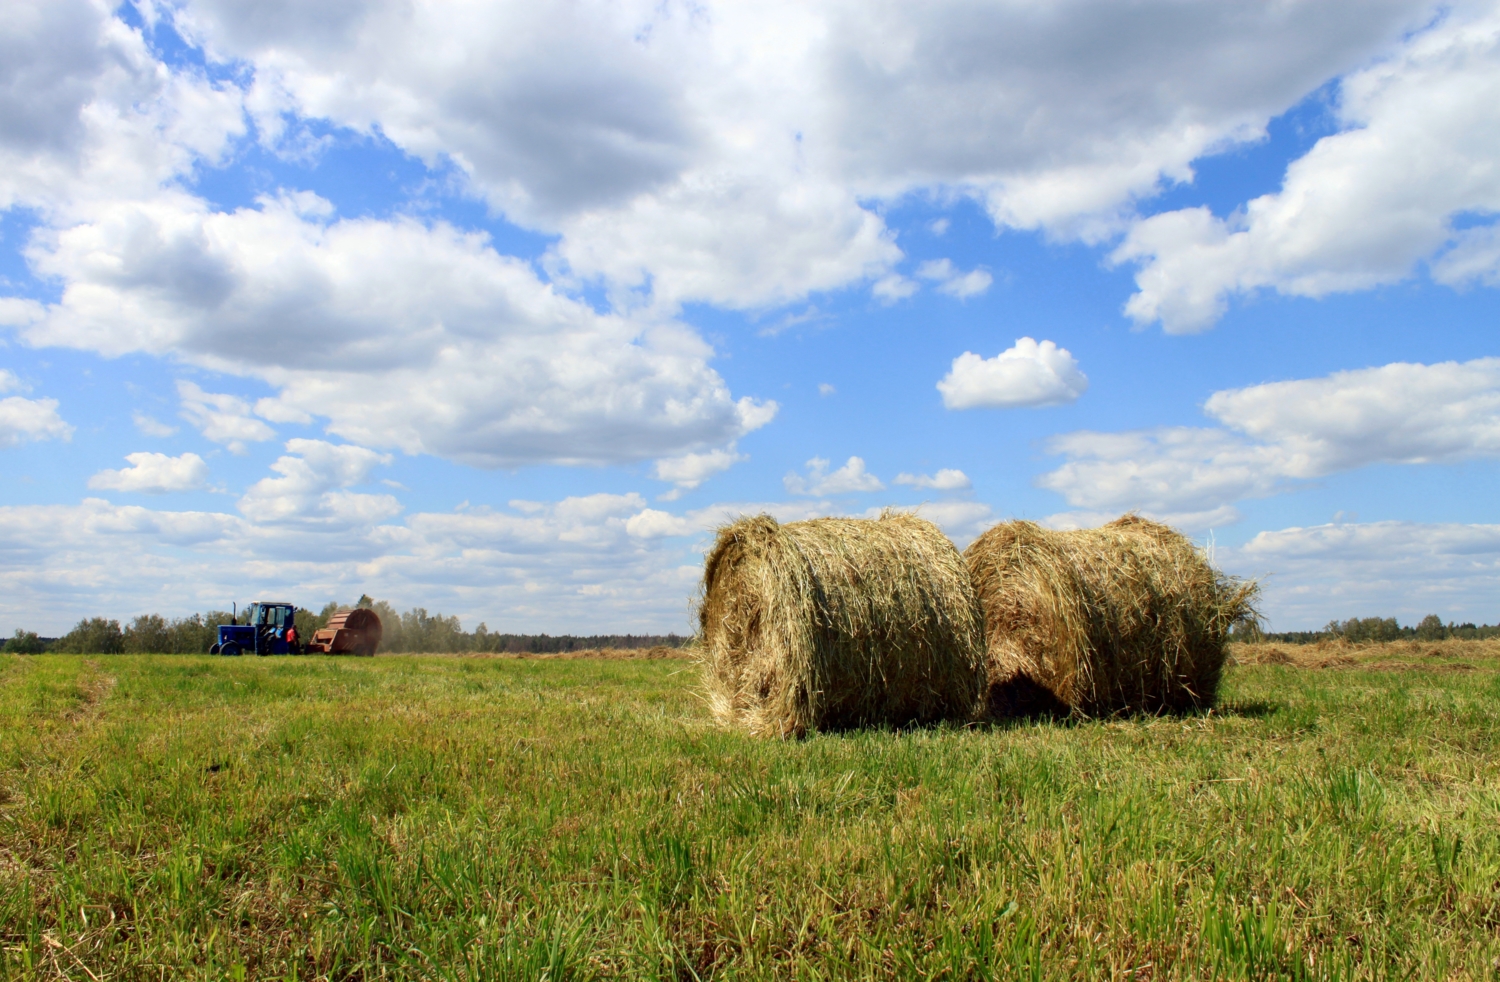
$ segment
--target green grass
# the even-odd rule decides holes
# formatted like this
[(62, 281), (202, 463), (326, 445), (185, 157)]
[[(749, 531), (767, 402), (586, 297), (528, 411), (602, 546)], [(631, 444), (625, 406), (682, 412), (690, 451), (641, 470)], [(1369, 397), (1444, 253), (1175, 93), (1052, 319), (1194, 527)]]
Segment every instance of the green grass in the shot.
[(411, 657), (361, 660), (0, 655), (0, 976), (23, 978), (839, 979), (850, 978), (1496, 978), (1500, 959), (1500, 675), (1489, 660), (1474, 672), (1234, 667), (1221, 710), (1208, 716), (824, 735), (797, 742), (756, 740), (714, 729), (696, 695), (695, 669), (681, 661), (557, 661)]

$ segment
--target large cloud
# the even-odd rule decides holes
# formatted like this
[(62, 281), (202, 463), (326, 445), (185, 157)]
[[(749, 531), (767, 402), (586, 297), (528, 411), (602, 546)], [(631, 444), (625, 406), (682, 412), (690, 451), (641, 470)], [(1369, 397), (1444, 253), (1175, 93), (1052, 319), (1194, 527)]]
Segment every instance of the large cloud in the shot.
[[(142, 38), (100, 3), (22, 4), (1, 26), (0, 95), (0, 208), (20, 203), (37, 209), (43, 219), (27, 252), (35, 272), (62, 285), (62, 301), (48, 307), (10, 297), (0, 303), (0, 322), (17, 326), (31, 344), (75, 346), (111, 355), (142, 351), (263, 380), (276, 392), (254, 407), (270, 423), (326, 418), (330, 432), (362, 444), (435, 454), (487, 467), (539, 462), (606, 463), (719, 450), (774, 415), (775, 404), (732, 399), (699, 337), (674, 321), (603, 315), (545, 285), (528, 265), (497, 254), (481, 236), (409, 220), (332, 222), (328, 204), (305, 192), (263, 202), (261, 207), (221, 213), (175, 184), (198, 164), (218, 161), (244, 128), (244, 98), (264, 110), (266, 93), (209, 81), (192, 68), (169, 68), (153, 58)], [(184, 385), (183, 413), (207, 435), (236, 449), (274, 434), (241, 398)], [(516, 146), (537, 156), (528, 180), (557, 172), (567, 149), (528, 130)], [(579, 94), (582, 103), (625, 96), (616, 79)], [(605, 163), (576, 179), (579, 188), (619, 171), (618, 160)], [(633, 89), (625, 101), (647, 115), (663, 113)], [(533, 101), (522, 108), (540, 126), (555, 114)], [(537, 28), (568, 36), (572, 28), (554, 18)], [(42, 406), (23, 400), (6, 406), (19, 425), (22, 410)], [(885, 255), (891, 245), (877, 233), (871, 241)]]
[[(216, 212), (184, 194), (164, 193), (150, 201), (115, 204), (96, 217), (35, 242), (30, 253), (35, 268), (64, 282), (62, 298), (22, 332), (33, 345), (69, 345), (116, 355), (135, 350), (181, 357), (205, 367), (261, 379), (279, 393), (254, 408), (272, 421), (326, 417), (329, 431), (359, 444), (438, 455), (487, 467), (539, 463), (613, 463), (721, 446), (769, 420), (775, 405), (732, 399), (722, 379), (708, 365), (709, 347), (678, 323), (603, 314), (543, 283), (528, 264), (496, 253), (483, 235), (413, 220), (332, 220), (327, 203), (310, 194), (290, 195), (231, 212)], [(247, 413), (248, 403), (183, 383), (184, 412), (212, 438), (234, 444), (270, 437), (271, 429)]]
[(214, 2), (181, 4), (174, 17), (178, 27), (218, 57), (250, 59), (257, 73), (250, 105), (264, 128), (277, 132), (282, 112), (331, 120), (368, 132), (378, 131), (435, 166), (450, 158), (466, 170), (500, 208), (524, 220), (539, 221), (622, 200), (671, 180), (684, 168), (703, 139), (686, 104), (692, 91), (676, 59), (682, 54), (671, 17), (642, 2), (553, 5), (522, 3), (420, 5), (391, 0), (310, 5), (294, 2)]
[(1137, 224), (1114, 255), (1117, 261), (1143, 262), (1127, 312), (1142, 324), (1158, 321), (1171, 333), (1209, 328), (1223, 313), (1231, 296), (1267, 288), (1292, 296), (1320, 297), (1335, 292), (1365, 289), (1408, 277), (1420, 261), (1435, 257), (1433, 275), (1447, 283), (1494, 282), (1500, 271), (1493, 224), (1457, 231), (1457, 219), (1500, 213), (1500, 43), (1500, 12), (1491, 7), (1475, 17), (1461, 9), (1431, 31), (1416, 35), (1397, 55), (1342, 80), (1337, 113), (1345, 130), (1320, 140), (1308, 154), (1290, 165), (1280, 191), (1251, 200), (1242, 211), (1222, 219), (1201, 208), (1162, 213)]
[[(396, 0), (315, 5), (188, 0), (158, 9), (239, 82), (210, 81), (199, 69), (159, 63), (141, 37), (99, 2), (24, 3), (0, 28), (0, 204), (32, 204), (45, 215), (28, 255), (36, 272), (62, 285), (61, 303), (4, 302), (0, 314), (35, 344), (65, 344), (113, 355), (140, 350), (266, 381), (276, 393), (254, 407), (267, 423), (326, 419), (329, 432), (361, 445), (430, 453), (485, 466), (687, 459), (687, 454), (729, 454), (733, 440), (769, 417), (770, 406), (731, 398), (700, 339), (669, 317), (688, 300), (751, 309), (866, 280), (892, 301), (926, 277), (958, 297), (981, 293), (989, 274), (932, 262), (907, 274), (881, 208), (914, 192), (977, 197), (1000, 225), (1091, 237), (1116, 229), (1136, 198), (1190, 174), (1194, 158), (1261, 133), (1266, 120), (1324, 81), (1365, 63), (1430, 14), (1417, 0), (1376, 0), (1357, 9), (1302, 0), (1280, 5), (1153, 0), (1128, 6), (1073, 0), (1044, 9), (967, 3), (633, 3), (414, 5)], [(601, 315), (463, 230), (409, 219), (334, 220), (325, 201), (297, 192), (225, 213), (182, 189), (195, 167), (224, 160), (250, 113), (268, 145), (309, 122), (326, 120), (387, 138), (440, 170), (452, 164), (468, 187), (517, 222), (558, 235), (545, 266), (564, 290), (603, 277), (617, 313)], [(1481, 266), (1488, 241), (1475, 234), (1452, 268)], [(231, 447), (270, 433), (242, 412)], [(208, 402), (187, 400), (185, 409), (225, 415)]]
[[(1388, 280), (1450, 238), (1456, 247), (1433, 267), (1445, 281), (1485, 281), (1495, 273), (1493, 234), (1483, 227), (1448, 236), (1451, 215), (1494, 207), (1493, 154), (1494, 23), (1462, 9), (1370, 68), (1370, 60), (1431, 19), (1436, 6), (1417, 0), (1377, 0), (1354, 7), (1301, 0), (1289, 3), (1071, 0), (1043, 8), (968, 3), (744, 3), (408, 4), (402, 0), (306, 5), (225, 0), (180, 0), (165, 12), (212, 59), (244, 60), (248, 89), (156, 62), (141, 37), (98, 1), (24, 2), (0, 29), (0, 204), (19, 202), (86, 217), (108, 200), (141, 199), (200, 162), (221, 160), (251, 113), (268, 143), (313, 119), (387, 137), (438, 169), (453, 163), (471, 188), (515, 221), (559, 235), (550, 261), (558, 276), (604, 277), (615, 289), (645, 293), (664, 311), (691, 300), (743, 308), (778, 304), (864, 280), (889, 301), (915, 285), (893, 270), (902, 258), (879, 208), (914, 192), (977, 197), (999, 225), (1100, 239), (1123, 227), (1136, 200), (1191, 174), (1195, 159), (1263, 134), (1266, 120), (1345, 71), (1340, 113), (1352, 129), (1326, 141), (1290, 171), (1286, 189), (1251, 204), (1242, 234), (1205, 212), (1172, 212), (1139, 225), (1117, 257), (1148, 262), (1131, 313), (1184, 331), (1210, 322), (1227, 292), (1266, 285), (1312, 294)], [(987, 273), (942, 281), (957, 296), (981, 291)], [(1445, 152), (1406, 159), (1428, 145)]]
[(197, 161), (220, 161), (234, 138), (246, 129), (241, 109), (242, 93), (232, 85), (213, 83), (194, 70), (169, 71), (153, 57), (139, 33), (125, 25), (102, 0), (14, 0), (0, 19), (0, 210), (19, 204), (35, 208), (52, 217), (85, 213), (93, 202), (153, 193), (161, 182), (186, 172)]
[(175, 22), (217, 57), (244, 59), (254, 67), (256, 85), (248, 101), (266, 133), (275, 135), (289, 116), (318, 117), (385, 136), (432, 163), (452, 160), (491, 204), (518, 222), (563, 234), (556, 254), (577, 272), (650, 288), (660, 302), (703, 301), (752, 307), (874, 276), (899, 258), (876, 213), (860, 201), (937, 188), (978, 197), (1000, 225), (1094, 235), (1113, 229), (1133, 198), (1190, 175), (1192, 160), (1218, 147), (1261, 135), (1266, 121), (1327, 80), (1357, 66), (1427, 16), (1428, 3), (1386, 0), (1359, 5), (1158, 0), (1128, 5), (1082, 0), (1046, 5), (876, 2), (756, 3), (410, 4), (398, 1), (310, 6), (230, 0), (183, 0)]
[(1235, 521), (1234, 501), (1272, 494), (1292, 483), (1379, 463), (1412, 464), (1500, 456), (1500, 359), (1490, 358), (1463, 363), (1395, 364), (1314, 378), (1216, 392), (1205, 404), (1206, 411), (1224, 424), (1224, 428), (1173, 427), (1120, 433), (1076, 432), (1053, 439), (1048, 449), (1070, 459), (1038, 482), (1060, 494), (1083, 514), (1053, 516), (1056, 524), (1087, 524), (1102, 516), (1134, 508), (1193, 529)]

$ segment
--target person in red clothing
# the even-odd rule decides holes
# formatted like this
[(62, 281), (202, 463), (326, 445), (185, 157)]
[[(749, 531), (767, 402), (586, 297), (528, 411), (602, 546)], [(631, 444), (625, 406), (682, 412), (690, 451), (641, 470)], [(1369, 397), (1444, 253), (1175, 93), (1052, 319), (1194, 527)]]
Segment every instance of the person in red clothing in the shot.
[(294, 624), (287, 628), (285, 638), (290, 652), (294, 654), (300, 653), (298, 643), (298, 634)]

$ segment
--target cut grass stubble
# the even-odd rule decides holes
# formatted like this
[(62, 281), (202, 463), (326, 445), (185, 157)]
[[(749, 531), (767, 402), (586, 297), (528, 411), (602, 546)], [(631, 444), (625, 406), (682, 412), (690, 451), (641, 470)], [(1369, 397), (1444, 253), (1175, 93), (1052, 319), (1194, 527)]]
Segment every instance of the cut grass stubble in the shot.
[(399, 658), (373, 660), (0, 657), (0, 975), (31, 978), (778, 978), (1388, 978), (1493, 978), (1500, 951), (1500, 674), (1500, 646), (1353, 650), (1337, 671), (1253, 664), (1255, 651), (1237, 648), (1217, 712), (1197, 716), (823, 734), (792, 742), (721, 731), (691, 691), (688, 662)]

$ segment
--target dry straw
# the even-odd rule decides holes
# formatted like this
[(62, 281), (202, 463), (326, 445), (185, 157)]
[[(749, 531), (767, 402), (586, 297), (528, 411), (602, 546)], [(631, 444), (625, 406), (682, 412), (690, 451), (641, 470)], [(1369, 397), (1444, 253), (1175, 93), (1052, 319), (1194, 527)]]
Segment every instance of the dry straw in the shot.
[(1221, 575), (1192, 543), (1172, 528), (1130, 514), (1097, 529), (1057, 533), (1022, 520), (994, 526), (964, 552), (985, 614), (989, 667), (988, 711), (997, 716), (1052, 711), (1099, 715), (1125, 711), (1179, 711), (1213, 705), (1226, 656), (1227, 633), (1236, 622), (1253, 619), (1257, 585)]
[(744, 519), (722, 528), (707, 559), (699, 604), (700, 638), (706, 686), (714, 713), (723, 721), (759, 734), (793, 736), (816, 730), (883, 724), (901, 725), (972, 716), (982, 695), (985, 672), (982, 616), (962, 556), (936, 526), (913, 515), (888, 512), (873, 520), (827, 518), (783, 524), (766, 515)]

